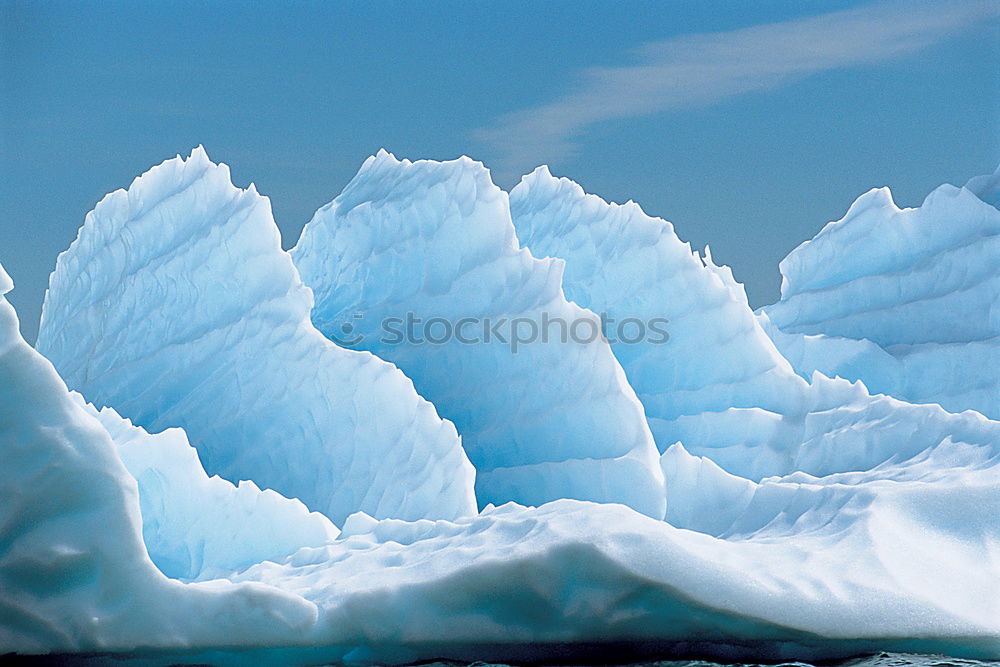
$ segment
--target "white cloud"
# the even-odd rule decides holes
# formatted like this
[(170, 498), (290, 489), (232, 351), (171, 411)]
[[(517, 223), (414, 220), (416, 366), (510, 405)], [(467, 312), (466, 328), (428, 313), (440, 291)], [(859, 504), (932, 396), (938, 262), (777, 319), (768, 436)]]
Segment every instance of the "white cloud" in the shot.
[(740, 94), (772, 88), (826, 70), (882, 63), (908, 55), (948, 38), (972, 24), (1000, 15), (1000, 3), (971, 1), (919, 4), (892, 2), (726, 32), (682, 36), (645, 44), (634, 51), (635, 64), (616, 67), (594, 67), (583, 70), (568, 92), (551, 103), (502, 116), (493, 127), (477, 129), (473, 135), (500, 158), (493, 164), (499, 172), (521, 173), (541, 163), (575, 154), (578, 140), (589, 126), (603, 121), (632, 118), (675, 109), (712, 104)]

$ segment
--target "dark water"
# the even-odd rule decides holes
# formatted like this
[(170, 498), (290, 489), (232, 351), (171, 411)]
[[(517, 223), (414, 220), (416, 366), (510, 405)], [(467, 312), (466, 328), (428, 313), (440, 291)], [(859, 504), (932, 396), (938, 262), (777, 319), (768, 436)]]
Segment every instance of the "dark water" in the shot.
[[(741, 663), (715, 662), (703, 660), (654, 660), (639, 662), (548, 662), (514, 663), (436, 661), (413, 662), (407, 667), (525, 667), (593, 667), (599, 665), (618, 667), (1000, 667), (1000, 661), (963, 659), (944, 656), (890, 653), (881, 654), (844, 660), (823, 662)], [(195, 656), (167, 656), (160, 654), (114, 654), (28, 656), (0, 655), (0, 665), (40, 665), (95, 666), (174, 665), (296, 665), (321, 664), (305, 660), (300, 662), (287, 656), (283, 659), (259, 659), (252, 654), (218, 653)]]
[[(668, 660), (622, 663), (614, 667), (1000, 667), (1000, 661), (988, 661), (953, 658), (945, 656), (930, 656), (910, 654), (882, 653), (877, 655), (845, 660), (818, 663), (798, 662), (770, 663), (722, 663), (699, 660)], [(438, 661), (427, 663), (421, 663), (421, 667), (521, 667), (510, 663), (464, 662)], [(542, 663), (534, 667), (579, 667), (571, 663), (554, 665), (550, 663)]]

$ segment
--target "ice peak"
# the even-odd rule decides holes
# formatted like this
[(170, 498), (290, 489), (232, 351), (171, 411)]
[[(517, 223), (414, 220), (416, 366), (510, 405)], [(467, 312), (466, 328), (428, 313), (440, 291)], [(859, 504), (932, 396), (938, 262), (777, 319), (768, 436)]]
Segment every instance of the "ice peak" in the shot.
[(211, 160), (203, 144), (198, 144), (190, 153), (188, 160), (194, 164), (200, 164), (207, 165), (211, 164)]
[(553, 181), (558, 180), (552, 174), (548, 165), (540, 165), (531, 172), (522, 176), (519, 182), (527, 184), (524, 187), (531, 187), (535, 185), (540, 185), (546, 181)]
[(842, 218), (826, 225), (817, 236), (833, 232), (861, 218), (864, 213), (875, 210), (887, 209), (887, 215), (902, 210), (896, 205), (889, 186), (883, 186), (877, 188), (873, 188), (856, 199)]
[(372, 198), (374, 192), (378, 191), (380, 200), (391, 201), (404, 201), (414, 189), (430, 184), (441, 187), (443, 192), (452, 193), (468, 207), (478, 198), (493, 199), (499, 197), (506, 198), (506, 194), (492, 182), (489, 170), (480, 162), (464, 156), (449, 161), (399, 159), (383, 149), (364, 162), (358, 172), (339, 195), (321, 210), (329, 210), (334, 207), (341, 210), (350, 210)]
[(526, 200), (530, 195), (531, 200), (541, 201), (561, 197), (583, 198), (587, 196), (582, 187), (570, 179), (563, 177), (557, 177), (552, 174), (548, 165), (540, 165), (528, 174), (522, 176), (520, 181), (510, 193), (511, 199)]

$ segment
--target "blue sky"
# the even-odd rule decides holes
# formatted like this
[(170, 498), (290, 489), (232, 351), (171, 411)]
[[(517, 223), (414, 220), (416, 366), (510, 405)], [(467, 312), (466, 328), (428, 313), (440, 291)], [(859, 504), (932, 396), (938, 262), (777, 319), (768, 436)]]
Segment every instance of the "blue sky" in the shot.
[(162, 160), (204, 143), (212, 159), (230, 164), (238, 186), (253, 182), (271, 201), (287, 248), (314, 210), (337, 195), (366, 157), (383, 146), (400, 157), (447, 159), (466, 153), (485, 162), (503, 188), (541, 162), (609, 200), (638, 200), (648, 212), (666, 218), (697, 248), (710, 243), (715, 261), (730, 264), (756, 307), (778, 298), (778, 261), (871, 187), (889, 185), (899, 205), (917, 205), (934, 186), (994, 170), (1000, 158), (1000, 10), (995, 2), (618, 2), (246, 3), (237, 2), (75, 3), (0, 0), (0, 260), (17, 284), (11, 296), (27, 337), (33, 341), (48, 273), (100, 197)]

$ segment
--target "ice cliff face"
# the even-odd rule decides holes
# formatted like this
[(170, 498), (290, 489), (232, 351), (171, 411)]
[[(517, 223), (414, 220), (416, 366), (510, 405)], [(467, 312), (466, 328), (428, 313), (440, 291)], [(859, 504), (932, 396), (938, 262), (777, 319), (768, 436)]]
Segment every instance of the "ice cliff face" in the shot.
[[(280, 246), (265, 198), (231, 186), (227, 171), (197, 151), (188, 161), (170, 160), (99, 204), (53, 273), (39, 343), (57, 366), (23, 342), (5, 294), (13, 283), (0, 271), (0, 652), (171, 650), (170, 661), (260, 660), (275, 663), (395, 664), (442, 658), (503, 661), (566, 660), (576, 646), (592, 661), (646, 651), (745, 660), (810, 660), (889, 650), (1000, 658), (1000, 422), (974, 411), (947, 412), (989, 394), (972, 362), (994, 369), (996, 210), (988, 206), (991, 178), (935, 192), (921, 208), (900, 212), (878, 193), (786, 261), (783, 302), (755, 316), (733, 274), (680, 242), (669, 223), (645, 215), (637, 205), (612, 205), (541, 169), (523, 180), (507, 200), (477, 162), (402, 162), (382, 153), (307, 227), (294, 256), (316, 291), (315, 325), (332, 337), (399, 363), (330, 343), (310, 322), (311, 295)], [(540, 318), (546, 312), (592, 320), (603, 311), (610, 343), (509, 345), (382, 343), (377, 325), (392, 316)], [(883, 377), (904, 389), (934, 391), (944, 405), (916, 405), (808, 367), (847, 360), (866, 382)], [(460, 427), (484, 496), (550, 503), (474, 507), (471, 468), (453, 428), (419, 397), (400, 369)], [(665, 319), (669, 340), (655, 342), (615, 323)], [(879, 355), (916, 362), (890, 372)], [(56, 368), (83, 394), (69, 392)]]
[(828, 224), (816, 237), (795, 249), (780, 265), (783, 277), (781, 301), (762, 310), (761, 320), (784, 355), (804, 374), (818, 371), (864, 381), (870, 389), (920, 403), (938, 403), (953, 412), (971, 408), (996, 419), (1000, 413), (1000, 211), (985, 202), (996, 201), (998, 174), (972, 179), (964, 189), (946, 185), (932, 192), (918, 209), (898, 209), (887, 188), (873, 190), (858, 199), (842, 219)]
[[(452, 162), (402, 161), (383, 151), (369, 159), (337, 199), (320, 209), (305, 228), (292, 256), (304, 281), (315, 292), (314, 324), (334, 341), (356, 336), (354, 344), (398, 365), (443, 415), (455, 423), (476, 470), (479, 504), (513, 502), (535, 505), (561, 498), (623, 503), (655, 518), (662, 518), (665, 499), (656, 450), (640, 404), (606, 342), (599, 337), (599, 318), (564, 299), (561, 262), (535, 259), (517, 243), (505, 193), (493, 184), (485, 167), (465, 157)], [(569, 326), (581, 333), (575, 341), (569, 334)]]
[(171, 159), (136, 179), (128, 189), (111, 193), (90, 213), (72, 246), (59, 257), (44, 303), (37, 348), (52, 361), (68, 384), (97, 406), (108, 406), (150, 431), (184, 427), (207, 469), (232, 481), (247, 480), (296, 498), (338, 522), (358, 510), (383, 518), (453, 518), (475, 511), (474, 476), (453, 426), (437, 416), (434, 407), (418, 396), (409, 379), (390, 364), (367, 353), (345, 350), (327, 341), (308, 321), (312, 300), (281, 244), (267, 198), (231, 185), (228, 166), (213, 164), (199, 147), (187, 160)]

